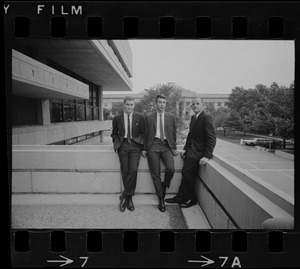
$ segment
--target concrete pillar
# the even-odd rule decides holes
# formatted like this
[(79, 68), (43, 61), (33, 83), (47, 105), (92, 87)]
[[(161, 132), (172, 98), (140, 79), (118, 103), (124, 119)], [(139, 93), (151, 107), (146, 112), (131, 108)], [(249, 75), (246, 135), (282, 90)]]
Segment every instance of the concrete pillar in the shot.
[(43, 121), (43, 125), (49, 125), (51, 123), (50, 112), (50, 103), (49, 99), (45, 99), (47, 100), (42, 100), (42, 113)]
[[(102, 121), (103, 121), (103, 91), (101, 86), (98, 86), (97, 88), (98, 92), (98, 96), (99, 100), (98, 98), (99, 108), (99, 120)], [(103, 132), (100, 132), (100, 142), (103, 142)]]
[(41, 99), (43, 100), (38, 100), (37, 109), (37, 116), (38, 124), (43, 125), (47, 125), (51, 124), (50, 109), (50, 103), (49, 99)]

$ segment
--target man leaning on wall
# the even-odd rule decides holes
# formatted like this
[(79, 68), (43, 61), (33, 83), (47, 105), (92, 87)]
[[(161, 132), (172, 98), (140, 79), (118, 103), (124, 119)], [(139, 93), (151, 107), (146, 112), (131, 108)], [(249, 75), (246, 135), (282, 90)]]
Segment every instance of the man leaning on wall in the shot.
[[(175, 171), (174, 160), (174, 155), (178, 155), (176, 143), (176, 119), (174, 114), (165, 111), (167, 99), (166, 101), (166, 95), (160, 94), (156, 96), (156, 105), (157, 111), (147, 115), (145, 119), (145, 144), (143, 154), (143, 156), (147, 156), (150, 172), (159, 201), (158, 208), (162, 213), (166, 211), (164, 200), (166, 193), (166, 189), (170, 187), (170, 183), (173, 177)], [(160, 163), (161, 159), (166, 168), (163, 182), (161, 178), (161, 170)]]
[(178, 203), (181, 208), (188, 208), (197, 204), (197, 199), (195, 189), (195, 180), (197, 176), (199, 165), (206, 165), (206, 164), (212, 156), (216, 141), (214, 122), (212, 117), (204, 111), (204, 101), (200, 98), (197, 97), (192, 100), (191, 106), (195, 114), (192, 117), (189, 127), (189, 131), (183, 151), (181, 154), (184, 160), (184, 165), (182, 169), (182, 180), (177, 194), (172, 198), (165, 199), (165, 202), (170, 203)]
[(123, 112), (115, 116), (113, 120), (113, 125), (111, 137), (112, 137), (114, 149), (118, 154), (120, 162), (123, 185), (124, 185), (124, 190), (120, 197), (120, 201), (119, 208), (121, 212), (124, 212), (126, 208), (133, 212), (135, 208), (131, 197), (134, 196), (136, 187), (138, 167), (144, 144), (144, 133), (145, 131), (144, 116), (140, 113), (133, 111), (135, 106), (135, 99), (129, 96), (125, 96), (123, 104)]

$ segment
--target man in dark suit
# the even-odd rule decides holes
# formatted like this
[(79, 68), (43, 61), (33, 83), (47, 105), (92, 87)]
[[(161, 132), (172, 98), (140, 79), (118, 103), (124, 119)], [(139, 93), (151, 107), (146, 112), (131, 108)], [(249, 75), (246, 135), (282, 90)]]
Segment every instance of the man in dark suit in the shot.
[(177, 195), (172, 198), (164, 200), (168, 203), (179, 203), (181, 208), (188, 208), (198, 203), (197, 200), (194, 181), (197, 176), (199, 165), (205, 165), (211, 157), (216, 143), (216, 137), (214, 123), (212, 117), (204, 112), (204, 104), (202, 98), (193, 98), (191, 106), (195, 114), (191, 119), (188, 136), (181, 156), (184, 158), (184, 165), (182, 169), (182, 180)]
[[(147, 156), (150, 171), (151, 175), (159, 201), (158, 209), (162, 212), (166, 211), (164, 200), (166, 188), (169, 188), (171, 180), (173, 177), (175, 169), (174, 166), (174, 155), (178, 154), (176, 143), (176, 119), (174, 115), (165, 111), (166, 105), (166, 97), (160, 93), (156, 98), (157, 111), (146, 116), (145, 121), (145, 145), (143, 153), (143, 156)], [(160, 160), (162, 160), (166, 167), (163, 183), (161, 177)]]
[(131, 197), (134, 195), (136, 186), (138, 167), (142, 151), (143, 150), (145, 125), (144, 121), (144, 117), (141, 113), (133, 112), (135, 104), (135, 100), (131, 97), (125, 97), (123, 107), (123, 113), (116, 115), (113, 119), (113, 127), (111, 136), (113, 140), (114, 150), (118, 153), (121, 167), (121, 171), (124, 188), (124, 190), (120, 198), (119, 208), (122, 213), (127, 206), (127, 210), (134, 211), (134, 205)]

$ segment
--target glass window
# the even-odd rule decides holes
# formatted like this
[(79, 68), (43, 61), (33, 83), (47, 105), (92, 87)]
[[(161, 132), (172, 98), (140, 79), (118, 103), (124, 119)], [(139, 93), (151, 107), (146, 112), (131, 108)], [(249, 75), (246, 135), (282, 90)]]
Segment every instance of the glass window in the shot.
[(76, 120), (79, 121), (84, 121), (85, 119), (85, 106), (81, 104), (78, 104), (77, 102), (76, 107)]
[(98, 108), (94, 108), (93, 111), (94, 115), (93, 116), (93, 120), (98, 120), (99, 118), (99, 109)]
[(62, 104), (62, 100), (53, 100), (51, 103), (51, 122), (62, 122), (63, 120), (63, 115)]
[(77, 142), (77, 139), (76, 138), (73, 138), (65, 140), (65, 144), (68, 145), (69, 145), (73, 144)]
[(68, 102), (64, 102), (63, 106), (64, 112), (64, 120), (65, 122), (70, 121), (75, 121), (75, 102), (73, 101), (66, 101)]
[(86, 140), (86, 135), (81, 136), (77, 137), (77, 142), (81, 141)]
[(86, 106), (86, 120), (92, 120), (92, 115), (93, 117), (92, 112), (92, 108), (90, 106)]
[(90, 133), (86, 135), (87, 140), (88, 139), (93, 137), (93, 133)]

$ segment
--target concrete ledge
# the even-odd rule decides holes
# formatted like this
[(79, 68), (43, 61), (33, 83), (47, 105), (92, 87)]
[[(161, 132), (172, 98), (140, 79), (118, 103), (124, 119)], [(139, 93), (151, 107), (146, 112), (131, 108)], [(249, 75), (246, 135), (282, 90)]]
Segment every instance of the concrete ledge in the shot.
[[(75, 145), (69, 146), (39, 145), (31, 146), (13, 146), (12, 161), (12, 189), (13, 193), (27, 192), (38, 193), (117, 193), (123, 192), (123, 185), (121, 176), (119, 159), (118, 154), (114, 152), (111, 145), (101, 146), (86, 145), (82, 146)], [(155, 193), (154, 185), (149, 170), (147, 158), (141, 157), (140, 162), (136, 189), (136, 193)], [(179, 187), (181, 179), (181, 169), (183, 161), (180, 156), (175, 156), (175, 174), (166, 193), (176, 193)], [(162, 180), (164, 177), (165, 165), (161, 162), (162, 172)]]
[(294, 210), (294, 198), (286, 193), (271, 185), (242, 168), (226, 159), (217, 153), (215, 153), (213, 159), (215, 161), (225, 168), (244, 182), (253, 188), (264, 196), (269, 199), (277, 205), (282, 208), (290, 214), (293, 214)]
[[(102, 130), (106, 130), (111, 127), (111, 121), (82, 121), (80, 122), (70, 122), (58, 123), (47, 125), (28, 126), (16, 127), (12, 127), (12, 143), (15, 148), (21, 150), (23, 145), (25, 149), (29, 149), (33, 150), (35, 145), (44, 146), (48, 144), (63, 140), (70, 139), (74, 137), (85, 135), (91, 133), (97, 132)], [(21, 148), (17, 148), (18, 145)]]
[[(230, 218), (235, 220), (236, 224), (243, 229), (261, 229), (261, 225), (265, 219), (276, 217), (292, 217), (292, 216), (267, 198), (227, 170), (215, 161), (211, 160), (206, 166), (202, 166), (200, 170), (200, 177), (208, 190), (214, 195), (214, 200), (218, 202), (226, 210), (224, 211)], [(216, 216), (212, 216), (210, 212), (216, 210), (211, 204), (201, 204), (202, 208), (208, 219), (211, 225), (215, 228), (213, 224), (217, 218)], [(220, 219), (216, 222), (220, 223)]]

